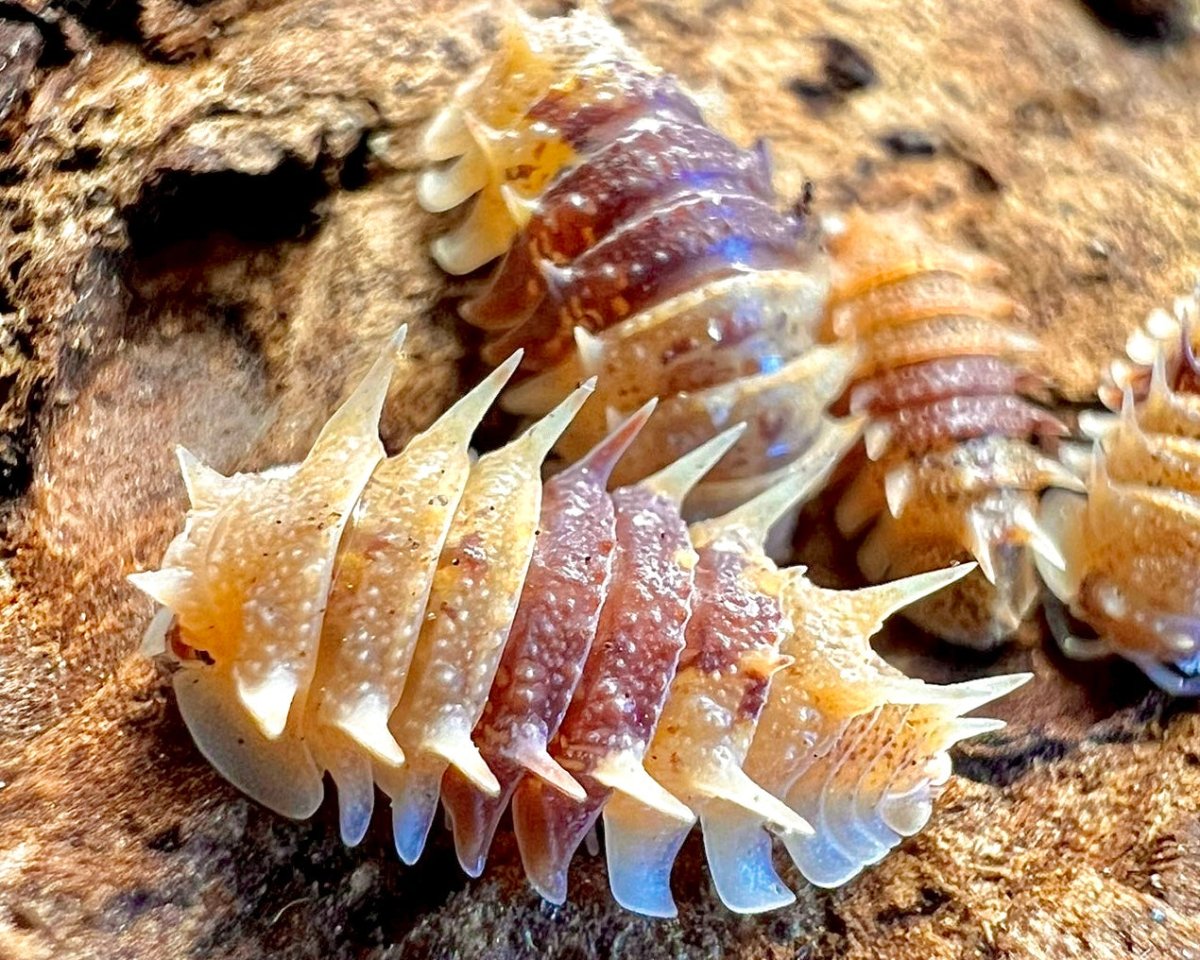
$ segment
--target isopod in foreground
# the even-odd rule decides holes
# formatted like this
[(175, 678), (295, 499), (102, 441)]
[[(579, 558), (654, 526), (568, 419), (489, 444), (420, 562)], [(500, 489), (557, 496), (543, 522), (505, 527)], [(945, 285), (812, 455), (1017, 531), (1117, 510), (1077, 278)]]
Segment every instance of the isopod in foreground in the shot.
[(513, 356), (394, 457), (384, 457), (377, 423), (393, 365), (394, 343), (323, 429), (307, 457), (298, 465), (226, 477), (179, 453), (192, 508), (157, 571), (135, 574), (132, 581), (166, 607), (150, 625), (145, 650), (177, 661), (172, 681), (181, 713), (200, 750), (229, 781), (281, 815), (308, 818), (322, 802), (324, 771), (336, 782), (343, 839), (356, 844), (370, 821), (376, 783), (390, 797), (396, 848), (407, 863), (420, 856), (440, 799), (449, 813), (462, 866), (477, 875), (509, 797), (521, 857), (533, 886), (550, 901), (565, 900), (569, 861), (597, 818), (603, 815), (610, 882), (619, 903), (655, 917), (676, 913), (668, 881), (678, 847), (698, 818), (717, 892), (730, 909), (754, 913), (793, 900), (771, 865), (771, 834), (779, 836), (805, 876), (817, 884), (840, 885), (926, 823), (954, 742), (1001, 725), (962, 715), (1025, 682), (1020, 674), (940, 686), (905, 677), (873, 654), (867, 640), (889, 614), (969, 573), (969, 565), (846, 593), (818, 589), (797, 568), (780, 570), (762, 552), (767, 527), (824, 480), (844, 439), (835, 436), (758, 497), (727, 515), (687, 528), (679, 513), (682, 499), (737, 438), (737, 429), (724, 432), (643, 481), (607, 492), (610, 471), (643, 426), (651, 405), (634, 414), (577, 463), (543, 484), (541, 461), (592, 390), (587, 383), (511, 443), (471, 461), (471, 433), (520, 361)]

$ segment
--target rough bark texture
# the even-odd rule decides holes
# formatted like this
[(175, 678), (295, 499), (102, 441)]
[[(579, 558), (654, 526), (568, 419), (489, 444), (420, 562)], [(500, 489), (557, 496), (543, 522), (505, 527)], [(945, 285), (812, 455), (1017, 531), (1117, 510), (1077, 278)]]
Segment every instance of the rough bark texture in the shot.
[[(451, 290), (423, 252), (435, 224), (412, 200), (419, 128), (493, 39), (497, 10), (448, 0), (214, 0), (208, 4), (165, 0), (10, 0), (0, 4), (0, 479), (4, 499), (0, 594), (0, 957), (372, 957), (1103, 958), (1200, 956), (1200, 716), (1151, 692), (1134, 671), (1113, 664), (1065, 665), (1035, 638), (988, 665), (897, 639), (896, 656), (940, 679), (1031, 664), (1038, 681), (1000, 707), (1010, 730), (965, 747), (931, 826), (880, 866), (836, 893), (801, 889), (795, 907), (755, 919), (726, 914), (709, 891), (695, 836), (676, 874), (680, 921), (648, 922), (612, 907), (601, 861), (580, 858), (567, 907), (548, 908), (524, 887), (511, 838), (502, 835), (483, 880), (464, 880), (442, 835), (418, 867), (405, 870), (390, 850), (383, 816), (362, 848), (343, 849), (328, 808), (308, 824), (291, 824), (249, 803), (214, 775), (191, 746), (160, 670), (135, 654), (151, 607), (122, 577), (154, 562), (179, 523), (184, 502), (170, 448), (181, 441), (222, 469), (268, 465), (297, 455), (389, 330), (407, 320), (411, 357), (385, 413), (386, 439), (398, 444), (458, 395), (470, 346), (442, 298)], [(1077, 0), (854, 2), (616, 0), (613, 15), (647, 53), (714, 95), (739, 131), (769, 137), (784, 192), (798, 195), (811, 177), (821, 212), (911, 204), (936, 233), (988, 252), (1008, 265), (1029, 326), (1047, 335), (1046, 366), (1066, 398), (1087, 399), (1101, 365), (1148, 309), (1184, 289), (1200, 259), (1200, 121), (1195, 3), (1081, 5)], [(818, 532), (806, 545), (821, 575), (838, 576), (840, 553)], [(1133, 6), (1168, 26), (1139, 33), (1104, 11)], [(1121, 31), (1166, 42), (1133, 44)]]

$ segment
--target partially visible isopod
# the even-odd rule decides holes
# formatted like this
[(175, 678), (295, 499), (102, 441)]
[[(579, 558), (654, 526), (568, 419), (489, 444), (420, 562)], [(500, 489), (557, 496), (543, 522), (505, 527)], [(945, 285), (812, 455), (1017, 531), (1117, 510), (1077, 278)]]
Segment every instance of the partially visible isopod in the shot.
[(873, 654), (867, 641), (887, 615), (969, 573), (969, 565), (842, 594), (815, 588), (799, 569), (779, 570), (762, 551), (768, 528), (824, 481), (846, 437), (836, 436), (742, 508), (689, 529), (679, 511), (684, 497), (737, 439), (738, 429), (727, 430), (639, 483), (608, 492), (609, 474), (646, 421), (650, 406), (636, 413), (579, 462), (543, 484), (541, 462), (593, 388), (586, 383), (511, 443), (473, 460), (468, 446), (474, 429), (518, 364), (515, 355), (398, 454), (385, 458), (377, 423), (393, 365), (393, 344), (322, 431), (299, 465), (225, 478), (180, 451), (191, 508), (160, 569), (131, 579), (166, 608), (152, 622), (144, 649), (176, 660), (172, 681), (181, 713), (200, 750), (227, 779), (272, 810), (301, 819), (322, 802), (326, 770), (337, 786), (342, 838), (356, 844), (367, 830), (378, 784), (390, 799), (396, 849), (407, 863), (421, 855), (440, 800), (448, 810), (463, 867), (476, 876), (510, 797), (518, 844), (530, 882), (546, 899), (563, 902), (572, 856), (599, 816), (604, 818), (610, 881), (619, 903), (648, 915), (675, 915), (668, 879), (681, 842), (699, 818), (717, 892), (730, 909), (752, 913), (792, 901), (771, 864), (770, 832), (780, 837), (806, 877), (825, 886), (844, 882), (925, 824), (949, 767), (949, 745), (998, 725), (961, 716), (1024, 682), (1022, 674), (938, 687), (905, 677)]
[[(1050, 558), (1038, 557), (1044, 579), (1070, 612), (1097, 632), (1097, 639), (1077, 638), (1059, 616), (1050, 620), (1063, 651), (1080, 658), (1117, 654), (1137, 664), (1160, 688), (1178, 696), (1200, 696), (1200, 585), (1195, 574), (1200, 547), (1200, 371), (1191, 342), (1192, 329), (1200, 313), (1200, 293), (1176, 302), (1173, 314), (1157, 310), (1129, 340), (1128, 360), (1116, 363), (1100, 395), (1112, 406), (1120, 396), (1118, 414), (1081, 414), (1080, 427), (1094, 442), (1090, 451), (1067, 447), (1068, 461), (1086, 481), (1086, 496), (1053, 490), (1042, 503), (1042, 521), (1054, 545)], [(1050, 561), (1059, 555), (1065, 559), (1065, 570)]]
[(897, 215), (872, 215), (854, 212), (829, 238), (835, 276), (826, 314), (826, 338), (858, 343), (861, 358), (848, 393), (850, 411), (867, 415), (864, 462), (837, 508), (838, 526), (845, 535), (866, 534), (858, 554), (861, 571), (872, 581), (933, 569), (971, 557), (980, 564), (976, 573), (908, 609), (905, 616), (940, 638), (978, 648), (989, 648), (1009, 637), (1032, 612), (1040, 591), (1030, 547), (1041, 543), (1044, 556), (1055, 559), (1036, 518), (1039, 493), (1049, 485), (1080, 489), (1078, 480), (1037, 446), (1040, 439), (1065, 434), (1065, 426), (1035, 400), (1041, 386), (1025, 365), (1038, 342), (1009, 324), (1015, 303), (990, 285), (1000, 268), (988, 258), (940, 245)]
[(854, 358), (851, 346), (813, 343), (828, 277), (815, 223), (802, 209), (781, 210), (763, 144), (743, 150), (708, 125), (693, 95), (634, 51), (602, 15), (580, 11), (540, 22), (516, 13), (506, 25), (499, 53), (461, 86), (426, 134), (424, 151), (432, 165), (419, 184), (419, 200), (431, 212), (464, 206), (458, 224), (433, 242), (433, 255), (448, 273), (463, 274), (502, 256), (490, 276), (462, 307), (464, 318), (486, 332), (483, 359), (494, 364), (518, 347), (526, 349), (523, 369), (534, 375), (507, 393), (501, 404), (514, 413), (541, 417), (585, 378), (598, 376), (596, 392), (557, 445), (563, 458), (576, 461), (621, 419), (653, 397), (660, 400), (655, 414), (616, 468), (615, 482), (628, 483), (651, 474), (738, 421), (748, 424), (744, 436), (713, 470), (689, 501), (693, 514), (713, 515), (765, 489), (832, 428), (824, 411), (843, 389)]

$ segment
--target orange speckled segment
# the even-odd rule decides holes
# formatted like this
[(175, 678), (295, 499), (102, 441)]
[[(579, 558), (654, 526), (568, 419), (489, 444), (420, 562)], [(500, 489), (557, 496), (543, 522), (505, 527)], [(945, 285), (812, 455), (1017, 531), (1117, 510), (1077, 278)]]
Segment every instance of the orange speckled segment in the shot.
[[(1130, 339), (1129, 359), (1135, 365), (1113, 370), (1126, 376), (1121, 414), (1081, 418), (1081, 425), (1098, 441), (1094, 451), (1077, 465), (1086, 483), (1086, 496), (1066, 494), (1045, 498), (1040, 516), (1054, 550), (1039, 556), (1039, 568), (1050, 589), (1099, 635), (1095, 640), (1082, 640), (1060, 632), (1059, 640), (1070, 655), (1117, 653), (1135, 662), (1168, 693), (1200, 696), (1200, 592), (1195, 579), (1195, 556), (1200, 543), (1200, 396), (1192, 385), (1193, 357), (1188, 335), (1200, 305), (1195, 294), (1176, 303), (1174, 316), (1157, 310)], [(1050, 562), (1054, 552), (1066, 562), (1063, 570)]]

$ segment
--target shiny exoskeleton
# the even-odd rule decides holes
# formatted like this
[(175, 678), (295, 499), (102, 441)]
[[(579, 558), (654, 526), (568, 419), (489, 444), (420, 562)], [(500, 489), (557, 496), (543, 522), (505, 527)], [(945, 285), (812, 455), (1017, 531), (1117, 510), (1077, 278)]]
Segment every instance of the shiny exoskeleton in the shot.
[(895, 215), (868, 215), (859, 211), (829, 234), (834, 279), (826, 311), (825, 338), (859, 344), (859, 359), (847, 397), (850, 411), (867, 416), (865, 457), (838, 509), (838, 524), (845, 535), (866, 534), (857, 556), (863, 573), (872, 581), (934, 569), (968, 557), (979, 562), (978, 570), (949, 589), (908, 608), (906, 616), (941, 639), (986, 649), (1008, 638), (1035, 608), (1040, 590), (1030, 546), (1047, 542), (1037, 523), (1038, 495), (1050, 485), (1079, 489), (1079, 481), (1038, 447), (1042, 440), (1066, 434), (1064, 425), (1035, 400), (1040, 384), (1026, 366), (1038, 342), (1009, 323), (1016, 305), (991, 285), (1000, 271), (995, 261), (935, 242), (911, 223)]
[(668, 880), (677, 850), (699, 819), (714, 883), (727, 906), (750, 913), (793, 900), (772, 867), (770, 831), (780, 837), (804, 874), (817, 884), (840, 885), (923, 825), (949, 768), (949, 745), (997, 725), (962, 715), (1024, 682), (1018, 675), (937, 687), (903, 676), (871, 652), (868, 639), (891, 612), (961, 577), (967, 567), (840, 593), (813, 587), (800, 569), (780, 570), (762, 551), (767, 528), (826, 478), (828, 455), (793, 465), (776, 485), (727, 515), (688, 527), (679, 512), (683, 498), (737, 438), (728, 430), (643, 481), (608, 492), (609, 476), (653, 408), (639, 410), (579, 462), (543, 484), (541, 462), (590, 393), (587, 383), (510, 444), (473, 460), (468, 447), (474, 430), (518, 363), (515, 355), (400, 452), (385, 458), (377, 424), (394, 361), (392, 345), (324, 428), (304, 462), (255, 474), (220, 475), (180, 451), (191, 507), (159, 570), (135, 575), (133, 581), (164, 606), (147, 634), (146, 652), (174, 658), (173, 684), (181, 713), (200, 749), (225, 777), (261, 803), (289, 817), (309, 817), (322, 802), (326, 770), (337, 786), (343, 839), (356, 844), (369, 826), (377, 784), (391, 800), (396, 848), (407, 863), (420, 856), (440, 800), (450, 817), (461, 863), (472, 876), (481, 872), (495, 828), (509, 803), (526, 873), (543, 897), (563, 902), (570, 859), (598, 818), (603, 815), (611, 886), (622, 905), (654, 916), (675, 914)]
[(816, 226), (802, 210), (786, 209), (775, 193), (764, 148), (742, 149), (711, 127), (688, 90), (640, 57), (602, 15), (577, 12), (541, 22), (517, 15), (507, 25), (499, 52), (460, 88), (427, 132), (423, 149), (432, 166), (421, 178), (418, 197), (429, 211), (460, 210), (460, 221), (433, 243), (433, 255), (448, 273), (464, 274), (502, 258), (462, 308), (465, 319), (487, 332), (482, 356), (493, 364), (521, 346), (528, 378), (501, 398), (502, 407), (532, 417), (544, 415), (585, 377), (598, 376), (595, 394), (556, 447), (565, 460), (575, 460), (602, 438), (613, 423), (655, 397), (659, 408), (616, 470), (618, 483), (642, 478), (738, 421), (747, 431), (688, 501), (696, 515), (725, 509), (764, 489), (832, 427), (824, 412), (844, 387), (854, 356), (846, 345), (815, 345), (814, 336), (828, 280)]
[(1081, 415), (1080, 426), (1094, 441), (1090, 450), (1067, 446), (1063, 457), (1086, 483), (1086, 495), (1054, 491), (1042, 501), (1042, 524), (1052, 539), (1053, 553), (1064, 558), (1063, 570), (1047, 559), (1038, 561), (1048, 585), (1071, 613), (1095, 631), (1095, 638), (1078, 638), (1059, 617), (1050, 619), (1065, 653), (1082, 658), (1116, 654), (1134, 662), (1166, 692), (1184, 696), (1200, 696), (1200, 583), (1196, 575), (1200, 533), (1200, 369), (1191, 340), (1200, 316), (1200, 294), (1178, 299), (1172, 312), (1156, 311), (1130, 336), (1126, 360), (1115, 362), (1100, 397), (1118, 413)]

